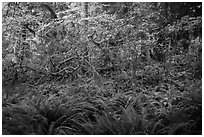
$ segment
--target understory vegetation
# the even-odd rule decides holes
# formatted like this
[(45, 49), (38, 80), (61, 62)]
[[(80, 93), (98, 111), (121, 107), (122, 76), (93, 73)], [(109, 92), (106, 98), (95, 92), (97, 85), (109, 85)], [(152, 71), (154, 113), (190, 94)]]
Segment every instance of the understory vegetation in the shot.
[(2, 111), (2, 135), (9, 135), (202, 135), (202, 3), (190, 3), (186, 2), (178, 3), (163, 2), (155, 3), (134, 3), (130, 2), (116, 3), (91, 3), (55, 2), (51, 3), (13, 2), (3, 2), (2, 7)]

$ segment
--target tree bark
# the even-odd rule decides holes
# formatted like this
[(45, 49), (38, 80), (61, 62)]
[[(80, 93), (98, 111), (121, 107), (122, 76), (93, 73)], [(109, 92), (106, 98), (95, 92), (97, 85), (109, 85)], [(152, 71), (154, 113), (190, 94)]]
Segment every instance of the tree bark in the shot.
[[(88, 2), (82, 2), (82, 18), (87, 18), (88, 16)], [(86, 28), (88, 24), (88, 20), (84, 20), (83, 23), (83, 24)]]

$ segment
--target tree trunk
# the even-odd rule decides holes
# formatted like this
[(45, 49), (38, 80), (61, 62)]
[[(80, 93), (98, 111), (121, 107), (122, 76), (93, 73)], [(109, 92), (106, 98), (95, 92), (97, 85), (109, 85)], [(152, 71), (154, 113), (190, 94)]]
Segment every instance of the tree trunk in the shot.
[[(82, 2), (82, 18), (87, 18), (88, 16), (88, 2)], [(83, 24), (86, 28), (88, 24), (88, 20), (84, 20), (83, 23)]]

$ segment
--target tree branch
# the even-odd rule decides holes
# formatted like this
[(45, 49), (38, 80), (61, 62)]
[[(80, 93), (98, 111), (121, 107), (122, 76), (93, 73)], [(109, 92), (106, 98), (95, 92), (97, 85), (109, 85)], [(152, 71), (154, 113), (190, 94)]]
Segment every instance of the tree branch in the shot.
[(57, 19), (57, 16), (53, 9), (48, 5), (46, 4), (41, 4), (41, 6), (47, 9), (47, 11), (48, 9), (51, 15), (51, 19)]

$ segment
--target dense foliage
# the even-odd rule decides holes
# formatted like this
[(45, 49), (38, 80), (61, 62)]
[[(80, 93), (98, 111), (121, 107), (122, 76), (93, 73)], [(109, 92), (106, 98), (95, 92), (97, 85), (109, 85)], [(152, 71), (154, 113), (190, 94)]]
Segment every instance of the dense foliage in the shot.
[(51, 3), (13, 2), (3, 2), (2, 7), (2, 77), (2, 129), (3, 134), (22, 135), (22, 134), (39, 135), (147, 135), (202, 134), (202, 18), (202, 3), (189, 3), (185, 2), (179, 3), (135, 3), (129, 2), (119, 3), (115, 2), (111, 3), (104, 2), (98, 3), (73, 3), (55, 2)]

